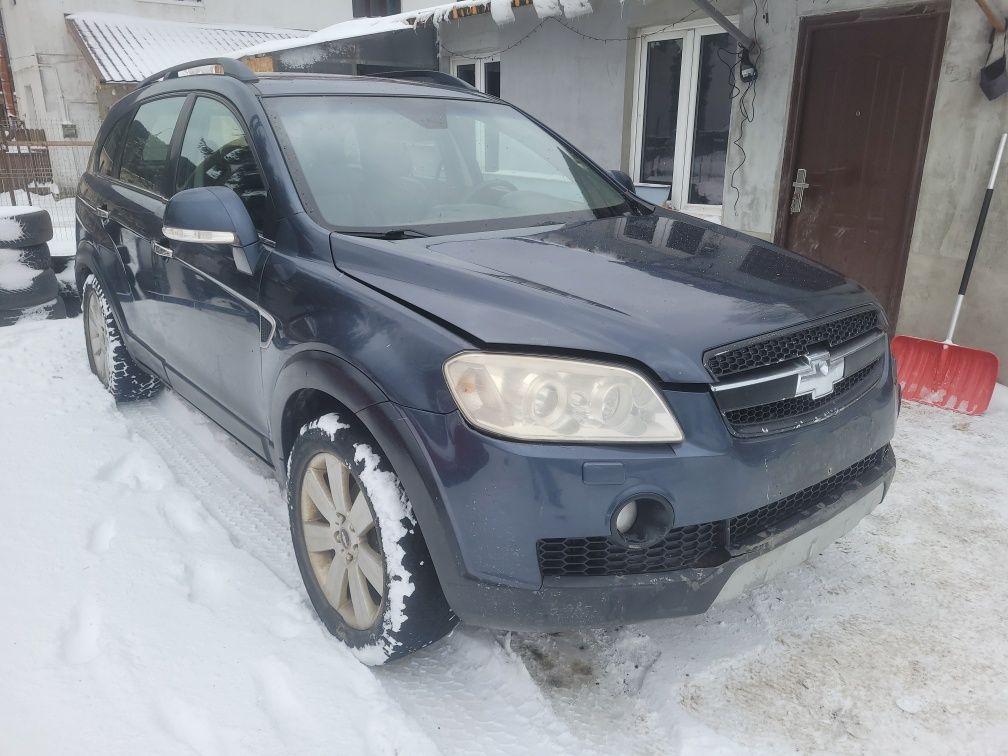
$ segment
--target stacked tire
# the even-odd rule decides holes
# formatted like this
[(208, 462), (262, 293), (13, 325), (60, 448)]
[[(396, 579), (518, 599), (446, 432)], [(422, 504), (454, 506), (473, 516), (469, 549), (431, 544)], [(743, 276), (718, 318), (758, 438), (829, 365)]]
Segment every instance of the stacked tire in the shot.
[(48, 243), (53, 237), (52, 223), (48, 211), (31, 207), (0, 207), (0, 326), (10, 325), (24, 319), (53, 319), (66, 317), (65, 305), (59, 295), (59, 284), (52, 268)]

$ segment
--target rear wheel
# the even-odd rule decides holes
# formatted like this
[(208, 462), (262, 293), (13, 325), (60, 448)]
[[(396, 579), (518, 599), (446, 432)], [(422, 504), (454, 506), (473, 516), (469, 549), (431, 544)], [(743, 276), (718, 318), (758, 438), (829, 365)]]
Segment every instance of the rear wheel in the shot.
[(443, 595), (426, 546), (401, 485), (373, 439), (362, 427), (345, 425), (333, 414), (305, 426), (291, 453), (288, 475), (288, 502), (294, 550), (310, 600), (328, 630), (347, 645), (364, 663), (376, 665), (409, 654), (445, 636), (457, 622)]
[(100, 284), (94, 275), (89, 275), (84, 283), (83, 309), (86, 343), (91, 370), (117, 401), (130, 401), (149, 398), (158, 393), (163, 386), (159, 380), (139, 366), (127, 352), (118, 327), (113, 317), (111, 307)]

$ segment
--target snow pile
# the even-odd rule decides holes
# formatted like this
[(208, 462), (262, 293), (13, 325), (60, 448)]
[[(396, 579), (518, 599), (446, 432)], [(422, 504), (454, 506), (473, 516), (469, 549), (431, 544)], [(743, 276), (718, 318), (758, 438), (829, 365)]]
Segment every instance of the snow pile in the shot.
[(999, 387), (987, 416), (969, 417), (913, 404), (904, 405), (894, 445), (900, 466), (887, 500), (848, 535), (804, 566), (706, 614), (621, 628), (552, 634), (495, 633), (462, 626), (444, 641), (387, 667), (367, 669), (323, 630), (307, 603), (291, 550), (283, 494), (262, 463), (167, 391), (157, 401), (118, 408), (88, 371), (80, 319), (22, 324), (0, 331), (0, 453), (0, 499), (7, 504), (0, 551), (0, 599), (7, 621), (0, 623), (0, 732), (10, 753), (62, 753), (70, 741), (83, 753), (599, 754), (604, 753), (1002, 753), (1008, 738), (1008, 643), (1003, 624), (1008, 592), (1002, 565), (1008, 542), (1008, 389)]

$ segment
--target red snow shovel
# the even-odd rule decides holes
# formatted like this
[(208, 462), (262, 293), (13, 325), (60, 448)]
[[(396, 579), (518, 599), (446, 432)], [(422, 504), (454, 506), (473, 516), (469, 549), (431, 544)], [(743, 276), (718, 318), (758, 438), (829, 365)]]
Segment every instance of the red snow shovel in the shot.
[(896, 336), (892, 342), (892, 351), (897, 363), (897, 375), (903, 398), (913, 401), (971, 415), (979, 415), (985, 412), (991, 399), (999, 371), (999, 362), (996, 355), (988, 351), (956, 345), (952, 341), (991, 202), (996, 179), (1008, 137), (1007, 133), (1002, 135), (965, 267), (946, 339), (942, 342), (906, 336)]

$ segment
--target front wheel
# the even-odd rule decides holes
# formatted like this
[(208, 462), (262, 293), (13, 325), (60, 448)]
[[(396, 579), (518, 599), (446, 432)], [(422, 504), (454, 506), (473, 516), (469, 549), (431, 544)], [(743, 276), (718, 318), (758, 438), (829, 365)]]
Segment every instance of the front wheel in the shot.
[(440, 639), (458, 622), (445, 600), (424, 541), (403, 488), (372, 437), (354, 420), (351, 428), (334, 415), (328, 415), (302, 428), (289, 459), (287, 496), (294, 550), (309, 598), (328, 631), (345, 643), (363, 663), (377, 665), (406, 655)]

